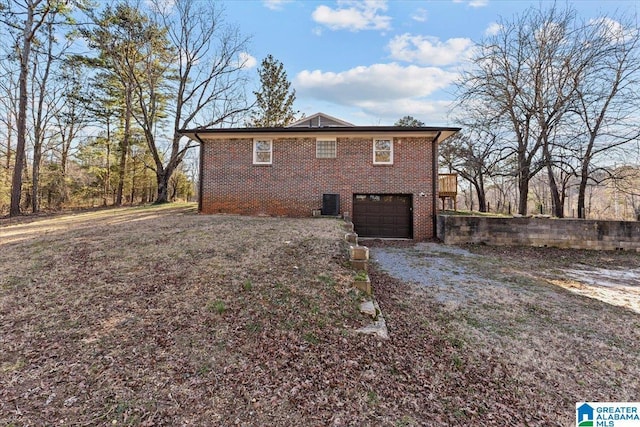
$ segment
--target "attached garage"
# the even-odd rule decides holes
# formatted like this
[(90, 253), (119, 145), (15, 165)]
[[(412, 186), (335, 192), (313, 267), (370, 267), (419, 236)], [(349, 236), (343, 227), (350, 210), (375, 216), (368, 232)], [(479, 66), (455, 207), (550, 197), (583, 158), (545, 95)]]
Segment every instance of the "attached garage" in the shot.
[(353, 220), (355, 231), (360, 237), (393, 238), (413, 238), (413, 234), (412, 195), (402, 194), (355, 194), (353, 197)]

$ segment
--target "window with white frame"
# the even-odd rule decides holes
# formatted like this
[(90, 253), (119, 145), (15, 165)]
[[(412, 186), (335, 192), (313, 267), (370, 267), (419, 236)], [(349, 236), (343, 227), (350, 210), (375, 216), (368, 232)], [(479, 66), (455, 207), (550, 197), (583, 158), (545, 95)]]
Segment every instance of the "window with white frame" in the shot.
[(266, 139), (255, 139), (253, 142), (253, 164), (260, 165), (268, 165), (272, 164), (272, 140)]
[(373, 139), (373, 164), (393, 164), (393, 139)]
[(337, 152), (337, 144), (335, 139), (328, 139), (316, 139), (316, 158), (336, 158)]

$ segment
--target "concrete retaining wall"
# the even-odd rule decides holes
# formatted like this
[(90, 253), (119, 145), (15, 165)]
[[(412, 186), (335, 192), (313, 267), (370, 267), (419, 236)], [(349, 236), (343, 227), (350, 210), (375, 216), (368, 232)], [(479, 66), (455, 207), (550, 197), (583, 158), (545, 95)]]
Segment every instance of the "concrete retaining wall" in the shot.
[(610, 250), (634, 250), (640, 252), (640, 222), (537, 218), (532, 217), (520, 218), (506, 218), (442, 215), (438, 215), (437, 224), (437, 237), (446, 244), (461, 244), (470, 243), (496, 245), (543, 246), (566, 248)]

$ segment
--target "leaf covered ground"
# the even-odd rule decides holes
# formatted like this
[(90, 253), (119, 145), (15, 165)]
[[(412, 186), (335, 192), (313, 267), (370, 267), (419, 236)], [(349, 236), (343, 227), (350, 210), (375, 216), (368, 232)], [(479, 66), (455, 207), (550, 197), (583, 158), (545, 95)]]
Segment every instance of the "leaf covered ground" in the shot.
[[(506, 254), (480, 247), (478, 256), (459, 261), (476, 273), (480, 284), (487, 278), (508, 284), (525, 296), (513, 298), (487, 298), (468, 306), (451, 306), (411, 283), (399, 281), (376, 269), (371, 274), (377, 299), (383, 311), (391, 337), (387, 342), (354, 331), (370, 322), (356, 310), (362, 296), (351, 289), (341, 222), (333, 219), (299, 219), (198, 215), (192, 205), (114, 209), (0, 224), (0, 425), (146, 425), (335, 426), (556, 425), (571, 425), (575, 402), (588, 397), (624, 400), (639, 396), (640, 315), (576, 295), (530, 276), (531, 269), (508, 270), (496, 267), (519, 263), (516, 249)], [(541, 270), (549, 261), (541, 254), (527, 264)]]

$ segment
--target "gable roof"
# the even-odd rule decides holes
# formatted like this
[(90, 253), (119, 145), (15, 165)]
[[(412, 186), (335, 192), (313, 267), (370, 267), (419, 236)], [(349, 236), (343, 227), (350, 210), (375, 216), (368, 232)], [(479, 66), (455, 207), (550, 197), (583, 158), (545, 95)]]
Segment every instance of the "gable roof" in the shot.
[(355, 125), (345, 121), (336, 118), (331, 116), (324, 113), (319, 112), (310, 116), (302, 118), (286, 126), (286, 128), (299, 127), (313, 127), (317, 128), (324, 127), (354, 127)]

